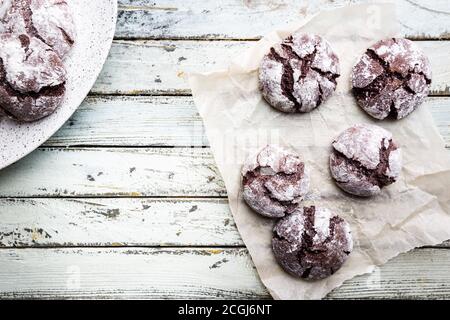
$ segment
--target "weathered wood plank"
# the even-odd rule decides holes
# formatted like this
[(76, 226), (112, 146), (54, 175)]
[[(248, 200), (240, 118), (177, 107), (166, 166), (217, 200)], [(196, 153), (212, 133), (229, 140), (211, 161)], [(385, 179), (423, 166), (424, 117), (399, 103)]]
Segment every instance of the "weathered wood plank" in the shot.
[[(102, 72), (92, 90), (95, 94), (191, 94), (186, 78), (187, 72), (198, 71), (210, 71), (225, 66), (227, 62), (237, 54), (252, 44), (253, 42), (229, 41), (114, 41), (108, 58)], [(418, 43), (424, 50), (431, 60), (433, 72), (432, 95), (450, 95), (450, 41), (422, 41)]]
[(225, 199), (0, 199), (0, 247), (29, 247), (116, 246), (226, 246), (243, 245)]
[(67, 123), (53, 136), (44, 145), (49, 146), (74, 146), (78, 145), (125, 146), (205, 146), (209, 145), (204, 129), (202, 121), (191, 97), (182, 96), (176, 97), (146, 96), (91, 96), (86, 99)]
[[(123, 246), (244, 246), (235, 224), (226, 199), (131, 199), (127, 198), (89, 199), (82, 198), (68, 199), (38, 198), (13, 198), (9, 199), (0, 199), (0, 247), (5, 248), (48, 247)], [(450, 240), (436, 247), (450, 247)]]
[[(150, 2), (145, 0), (120, 0), (119, 12), (116, 36), (122, 38), (169, 38), (184, 39), (188, 38), (213, 39), (257, 39), (279, 26), (302, 19), (305, 14), (339, 7), (347, 4), (364, 2), (364, 0), (340, 0), (330, 1), (326, 0), (310, 1), (287, 0), (281, 1), (257, 0), (231, 0), (213, 1), (191, 0), (158, 0)], [(450, 12), (447, 0), (398, 0), (397, 5), (398, 19), (404, 35), (411, 38), (450, 38)]]
[[(0, 249), (0, 298), (123, 298), (127, 299), (164, 298), (224, 298), (228, 299), (251, 298), (269, 298), (268, 292), (260, 282), (246, 249), (208, 249), (102, 248), (66, 249)], [(373, 274), (360, 276), (348, 281), (327, 296), (332, 299), (393, 298), (437, 299), (450, 297), (450, 250), (436, 249), (418, 249), (409, 253), (403, 254), (393, 259)]]
[(373, 274), (359, 276), (347, 281), (339, 288), (330, 293), (327, 298), (334, 299), (445, 299), (449, 299), (450, 295), (450, 277), (448, 272), (450, 265), (450, 250), (444, 249), (417, 249), (410, 252), (400, 255), (379, 268)]
[(20, 161), (0, 171), (0, 197), (140, 197), (222, 197), (226, 195), (226, 190), (209, 148), (52, 148), (41, 148)]
[(224, 185), (209, 149), (193, 148), (161, 148), (141, 149), (125, 148), (51, 149), (45, 148), (37, 150), (27, 157), (7, 168), (0, 171), (0, 197), (24, 197), (49, 196), (74, 197), (155, 196), (224, 196), (226, 192)]
[(92, 90), (93, 93), (110, 94), (190, 94), (190, 90), (186, 80), (188, 72), (197, 71), (210, 71), (225, 66), (227, 62), (241, 50), (248, 46), (252, 42), (240, 42), (210, 41), (206, 42), (190, 41), (119, 41), (115, 40), (113, 44), (108, 58), (100, 75)]
[(214, 298), (227, 298), (231, 299), (268, 297), (266, 290), (260, 282), (246, 251), (242, 249), (232, 250), (210, 249), (155, 249), (133, 248), (111, 248), (107, 249), (0, 249), (0, 298), (141, 298), (181, 298), (185, 299)]
[[(104, 97), (90, 96), (82, 105), (71, 118), (45, 145), (50, 146), (81, 146), (85, 145), (112, 146), (193, 146), (197, 147), (209, 145), (202, 122), (191, 97), (183, 96), (170, 97), (150, 96), (110, 96)], [(430, 108), (440, 132), (449, 147), (450, 145), (450, 98), (444, 97), (434, 97), (428, 99), (426, 106)]]

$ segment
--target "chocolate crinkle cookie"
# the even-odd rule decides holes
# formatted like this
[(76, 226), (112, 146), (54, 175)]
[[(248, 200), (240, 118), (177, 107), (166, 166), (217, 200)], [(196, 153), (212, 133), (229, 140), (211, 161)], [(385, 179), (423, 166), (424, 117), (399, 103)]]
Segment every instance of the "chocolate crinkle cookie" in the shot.
[(349, 224), (342, 218), (325, 208), (312, 206), (310, 207), (299, 208), (294, 212), (279, 221), (274, 228), (273, 233), (272, 246), (275, 257), (282, 268), (291, 275), (308, 280), (318, 280), (323, 279), (335, 273), (344, 263), (353, 249), (353, 244), (351, 232)]
[(11, 34), (2, 34), (0, 37), (0, 108), (4, 114), (16, 120), (26, 122), (38, 120), (50, 114), (61, 104), (65, 91), (66, 72), (61, 60), (57, 54), (47, 45), (37, 38), (28, 36), (24, 34), (19, 35)]
[(73, 18), (68, 6), (65, 0), (0, 0), (0, 32), (4, 33), (27, 34), (31, 36), (36, 37), (49, 46), (62, 58), (69, 52), (75, 41), (75, 28)]
[(309, 188), (309, 174), (305, 169), (305, 165), (297, 154), (276, 146), (269, 145), (265, 147), (257, 153), (247, 159), (242, 169), (243, 183), (243, 198), (250, 207), (258, 213), (266, 217), (275, 218), (283, 217), (296, 209), (299, 203), (307, 193)]
[(362, 124), (358, 124), (347, 129), (332, 143), (333, 149), (330, 158), (330, 167), (332, 176), (340, 188), (351, 194), (359, 196), (371, 196), (380, 192), (381, 188), (393, 183), (398, 179), (402, 166), (401, 153), (400, 149), (393, 140), (391, 133), (384, 129), (374, 125)]
[(373, 117), (377, 119), (384, 119), (389, 116), (398, 119), (404, 118), (416, 109), (424, 100), (429, 93), (431, 81), (431, 69), (429, 60), (415, 43), (409, 40), (401, 38), (393, 38), (380, 41), (368, 49), (352, 70), (352, 82), (353, 92), (360, 107)]
[(265, 100), (275, 108), (283, 112), (309, 112), (315, 108), (332, 95), (336, 87), (336, 79), (339, 75), (339, 60), (328, 42), (318, 35), (301, 34), (297, 33), (287, 38), (280, 44), (271, 48), (269, 53), (263, 57), (259, 70), (259, 86)]

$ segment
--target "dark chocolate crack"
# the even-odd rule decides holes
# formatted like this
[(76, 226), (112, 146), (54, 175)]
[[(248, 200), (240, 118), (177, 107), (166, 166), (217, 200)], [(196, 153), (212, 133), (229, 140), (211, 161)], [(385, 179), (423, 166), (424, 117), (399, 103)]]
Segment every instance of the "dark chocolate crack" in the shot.
[(63, 28), (59, 27), (58, 28), (62, 34), (64, 38), (71, 46), (75, 43), (74, 39), (71, 38)]
[[(303, 262), (306, 256), (306, 252), (310, 250), (313, 245), (313, 238), (316, 233), (314, 226), (315, 206), (303, 208), (303, 213), (306, 217), (301, 238), (298, 249), (290, 254), (296, 255), (300, 274), (294, 274), (303, 278), (308, 278), (313, 267), (314, 266), (304, 266)], [(274, 230), (273, 238), (290, 245), (296, 245), (287, 237)]]
[(281, 80), (281, 87), (283, 95), (289, 99), (294, 104), (294, 108), (298, 111), (301, 107), (301, 105), (298, 101), (293, 95), (294, 85), (294, 78), (293, 76), (294, 72), (289, 59), (285, 59), (276, 52), (274, 48), (271, 48), (270, 51), (269, 58), (278, 62), (283, 65), (283, 72)]
[[(369, 169), (363, 165), (360, 161), (352, 158), (349, 158), (342, 153), (335, 149), (332, 150), (335, 156), (335, 161), (338, 165), (343, 162), (346, 163), (347, 167), (352, 169), (356, 176), (367, 179), (365, 180), (370, 183), (381, 188), (390, 184), (391, 184), (397, 180), (393, 177), (389, 177), (386, 173), (389, 168), (389, 158), (392, 151), (398, 149), (397, 145), (390, 138), (388, 148), (385, 147), (385, 140), (383, 137), (381, 144), (379, 152), (380, 161), (375, 169)], [(342, 183), (346, 183), (346, 181), (337, 181)]]
[(313, 266), (307, 265), (305, 267), (304, 263), (305, 257), (310, 254), (314, 252), (312, 251), (313, 243), (313, 238), (316, 234), (316, 231), (314, 227), (315, 217), (315, 206), (305, 207), (303, 212), (306, 217), (304, 227), (304, 231), (302, 235), (302, 240), (301, 245), (297, 252), (298, 262), (299, 264), (304, 270), (300, 276), (302, 278), (308, 278), (312, 270)]
[(330, 220), (329, 229), (329, 234), (327, 238), (325, 239), (324, 243), (328, 243), (332, 241), (333, 238), (334, 240), (336, 225), (337, 225), (344, 222), (344, 221), (341, 217), (337, 216), (333, 216)]
[(31, 0), (27, 0), (24, 4), (20, 9), (22, 11), (22, 15), (25, 21), (25, 26), (28, 34), (39, 39), (40, 40), (44, 43), (48, 45), (50, 45), (43, 38), (39, 33), (35, 27), (33, 21), (33, 13), (31, 7)]

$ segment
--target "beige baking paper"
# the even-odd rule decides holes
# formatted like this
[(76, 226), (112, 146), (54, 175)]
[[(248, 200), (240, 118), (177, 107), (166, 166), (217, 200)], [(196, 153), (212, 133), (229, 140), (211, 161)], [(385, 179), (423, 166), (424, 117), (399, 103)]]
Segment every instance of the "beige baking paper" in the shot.
[[(450, 237), (450, 159), (431, 116), (427, 101), (405, 119), (398, 121), (375, 121), (364, 113), (356, 104), (349, 90), (351, 68), (366, 49), (377, 40), (397, 35), (397, 25), (394, 4), (351, 6), (321, 13), (309, 19), (299, 17), (300, 22), (285, 29), (272, 32), (233, 60), (228, 69), (205, 74), (191, 74), (189, 79), (195, 103), (203, 119), (211, 148), (227, 189), (230, 207), (242, 238), (248, 249), (262, 281), (275, 299), (314, 299), (321, 298), (348, 279), (360, 274), (372, 272), (375, 266), (381, 265), (397, 255), (419, 246), (438, 244)], [(271, 248), (273, 220), (262, 218), (250, 210), (242, 200), (240, 171), (243, 162), (248, 155), (269, 143), (276, 143), (295, 150), (303, 157), (311, 172), (311, 190), (304, 204), (313, 204), (326, 206), (345, 217), (351, 225), (355, 243), (354, 250), (345, 264), (337, 273), (321, 281), (309, 282), (291, 277), (280, 268), (274, 259)], [(258, 88), (257, 70), (260, 61), (270, 47), (296, 30), (323, 35), (330, 43), (340, 58), (341, 74), (336, 92), (332, 98), (309, 114), (283, 114), (273, 109), (263, 100)], [(367, 199), (349, 196), (336, 187), (330, 177), (328, 163), (331, 141), (343, 130), (356, 123), (372, 123), (388, 129), (402, 149), (404, 165), (399, 181), (388, 187), (378, 196)]]

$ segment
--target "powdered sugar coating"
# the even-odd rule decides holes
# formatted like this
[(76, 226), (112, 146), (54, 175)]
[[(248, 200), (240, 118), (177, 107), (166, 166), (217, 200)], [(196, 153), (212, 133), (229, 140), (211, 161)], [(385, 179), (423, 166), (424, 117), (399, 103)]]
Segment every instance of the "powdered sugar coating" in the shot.
[[(0, 21), (3, 21), (5, 18), (8, 12), (11, 8), (12, 2), (12, 0), (0, 0)], [(0, 32), (2, 32), (2, 33), (6, 31), (4, 28), (5, 26), (1, 24), (0, 25)]]
[(7, 115), (17, 120), (24, 121), (33, 121), (46, 116), (53, 112), (61, 102), (64, 94), (64, 84), (66, 80), (66, 72), (61, 60), (58, 56), (52, 49), (35, 37), (30, 37), (24, 34), (19, 35), (13, 34), (1, 34), (0, 39), (0, 106)]
[(58, 86), (66, 81), (66, 71), (59, 57), (45, 44), (36, 38), (23, 35), (4, 35), (0, 37), (1, 41), (0, 46), (0, 54), (6, 74), (6, 79), (12, 88), (22, 93), (31, 92), (37, 93), (44, 87)]
[(37, 37), (49, 46), (62, 58), (69, 52), (75, 40), (75, 28), (73, 18), (68, 6), (65, 0), (3, 0), (0, 6), (0, 31), (19, 34), (28, 34), (32, 36)]
[(394, 142), (391, 133), (384, 129), (374, 125), (364, 124), (357, 124), (345, 130), (339, 136), (332, 144), (334, 150), (330, 156), (330, 165), (331, 173), (337, 184), (345, 191), (358, 196), (371, 196), (377, 193), (385, 186), (395, 182), (400, 174), (402, 164), (401, 151)]
[(358, 103), (368, 114), (377, 119), (383, 119), (391, 115), (397, 119), (401, 119), (414, 111), (417, 106), (421, 104), (429, 92), (432, 74), (429, 60), (415, 43), (409, 40), (400, 38), (392, 38), (379, 41), (368, 49), (352, 70), (352, 81), (353, 91)]
[(273, 145), (269, 145), (248, 158), (244, 164), (242, 169), (243, 183), (243, 197), (247, 204), (255, 211), (264, 216), (273, 218), (278, 217), (282, 217), (296, 208), (308, 191), (309, 187), (309, 175), (304, 165), (299, 156), (294, 153)]
[(274, 228), (274, 235), (272, 241), (272, 246), (274, 254), (279, 264), (289, 273), (295, 276), (310, 280), (317, 280), (325, 278), (333, 274), (342, 266), (353, 249), (353, 241), (349, 224), (343, 219), (326, 208), (313, 206), (309, 207), (299, 208), (290, 215), (285, 217), (278, 222)]
[(263, 57), (259, 70), (259, 86), (263, 96), (268, 103), (278, 110), (285, 112), (309, 112), (331, 96), (336, 87), (336, 79), (339, 75), (339, 61), (328, 42), (320, 36), (297, 33), (285, 39), (282, 43), (271, 48), (269, 53)]
[(368, 169), (375, 169), (380, 161), (380, 155), (379, 153), (381, 141), (385, 141), (385, 146), (392, 138), (392, 134), (386, 130), (380, 127), (372, 125), (365, 125), (359, 124), (353, 126), (342, 132), (339, 136), (333, 143), (334, 149), (345, 155), (347, 157), (358, 161)]
[(396, 149), (391, 151), (389, 155), (389, 159), (388, 166), (386, 170), (386, 175), (395, 179), (395, 180), (399, 177), (402, 167), (402, 155), (401, 150), (402, 149), (398, 148)]

